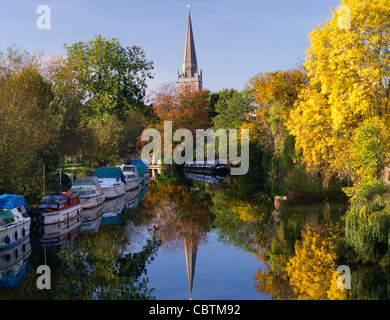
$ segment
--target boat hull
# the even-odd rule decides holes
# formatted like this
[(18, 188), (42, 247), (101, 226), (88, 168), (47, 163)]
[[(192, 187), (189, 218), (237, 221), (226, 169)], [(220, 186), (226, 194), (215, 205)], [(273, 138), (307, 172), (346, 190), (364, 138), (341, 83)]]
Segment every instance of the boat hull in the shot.
[(80, 217), (82, 210), (82, 208), (80, 204), (79, 204), (63, 210), (50, 212), (40, 212), (38, 215), (38, 219), (41, 224), (46, 225), (61, 223)]
[(102, 190), (104, 194), (105, 198), (105, 200), (112, 199), (119, 197), (125, 194), (125, 185), (123, 184), (124, 185), (105, 186), (103, 187), (102, 185)]
[(30, 231), (31, 219), (27, 218), (24, 220), (8, 226), (0, 228), (0, 250), (11, 248), (17, 245), (25, 240), (30, 235)]
[(143, 181), (140, 177), (139, 179), (133, 180), (126, 180), (126, 186), (125, 188), (126, 192), (135, 189), (139, 188), (142, 183), (143, 183)]

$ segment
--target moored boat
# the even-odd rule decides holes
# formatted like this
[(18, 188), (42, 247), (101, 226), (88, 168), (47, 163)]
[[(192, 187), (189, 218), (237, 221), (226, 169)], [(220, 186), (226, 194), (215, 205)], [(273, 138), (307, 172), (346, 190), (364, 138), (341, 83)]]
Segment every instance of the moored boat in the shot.
[(25, 239), (30, 236), (30, 231), (31, 219), (27, 212), (27, 204), (24, 196), (8, 194), (0, 195), (0, 249), (10, 248), (17, 245)]
[(139, 175), (143, 177), (143, 186), (141, 187), (144, 187), (148, 185), (150, 178), (150, 176), (147, 165), (141, 160), (133, 160), (132, 162), (131, 160), (131, 165), (138, 166), (136, 167), (142, 168), (143, 172), (143, 175)]
[(96, 207), (102, 204), (105, 199), (104, 193), (103, 192), (99, 181), (97, 177), (80, 177), (75, 181), (69, 191), (70, 192), (78, 195), (81, 205), (82, 209), (88, 209)]
[[(136, 189), (140, 189), (143, 183), (143, 177), (139, 175), (139, 171), (136, 166), (132, 165), (120, 165), (122, 166), (117, 167), (121, 169), (124, 175), (126, 183), (125, 189), (126, 193), (127, 191), (131, 191)], [(143, 168), (142, 171), (143, 173)]]
[(220, 175), (228, 174), (230, 169), (228, 165), (220, 163), (220, 161), (216, 160), (218, 161), (199, 161), (185, 162), (184, 164), (184, 168), (186, 172), (201, 173), (205, 173), (222, 174)]
[(63, 193), (53, 194), (47, 195), (42, 198), (38, 205), (37, 211), (37, 216), (40, 223), (46, 225), (60, 223), (80, 217), (82, 209), (78, 195), (67, 192), (61, 192)]
[(104, 194), (106, 200), (116, 198), (121, 196), (125, 194), (125, 189), (126, 183), (124, 175), (121, 169), (117, 167), (102, 167), (95, 170), (93, 176), (98, 178), (101, 188)]

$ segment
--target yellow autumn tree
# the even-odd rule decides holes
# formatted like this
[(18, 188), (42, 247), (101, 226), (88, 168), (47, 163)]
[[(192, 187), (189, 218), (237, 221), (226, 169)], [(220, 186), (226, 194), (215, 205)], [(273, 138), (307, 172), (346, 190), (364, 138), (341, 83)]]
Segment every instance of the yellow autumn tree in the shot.
[[(287, 127), (292, 135), (296, 136), (296, 148), (302, 153), (304, 161), (309, 168), (320, 169), (329, 173), (336, 172), (342, 176), (347, 176), (351, 174), (350, 162), (353, 157), (352, 143), (359, 128), (364, 121), (365, 125), (373, 118), (380, 122), (379, 128), (388, 128), (390, 124), (389, 114), (390, 108), (390, 30), (388, 22), (390, 18), (390, 8), (388, 0), (342, 0), (340, 6), (331, 10), (332, 17), (321, 24), (309, 34), (310, 46), (307, 50), (306, 60), (304, 64), (307, 69), (310, 83), (300, 93), (299, 98), (287, 122)], [(390, 141), (386, 140), (384, 150), (389, 150)]]

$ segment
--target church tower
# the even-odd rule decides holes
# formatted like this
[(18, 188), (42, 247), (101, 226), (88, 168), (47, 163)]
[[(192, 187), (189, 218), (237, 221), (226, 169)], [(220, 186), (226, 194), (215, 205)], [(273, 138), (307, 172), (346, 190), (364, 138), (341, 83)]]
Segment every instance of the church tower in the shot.
[(202, 90), (202, 70), (199, 75), (196, 54), (192, 26), (190, 12), (190, 6), (188, 6), (188, 17), (184, 50), (181, 73), (180, 75), (178, 70), (177, 83), (178, 93), (182, 92), (186, 92), (197, 91)]

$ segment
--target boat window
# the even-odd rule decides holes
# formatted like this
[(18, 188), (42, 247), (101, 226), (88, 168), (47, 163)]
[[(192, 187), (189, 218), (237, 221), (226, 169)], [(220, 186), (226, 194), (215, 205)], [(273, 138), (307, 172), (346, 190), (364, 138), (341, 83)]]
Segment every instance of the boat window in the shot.
[(84, 191), (79, 191), (78, 190), (77, 195), (81, 196), (85, 195), (89, 195), (91, 192), (88, 190)]
[(58, 206), (56, 203), (41, 203), (38, 205), (38, 209), (52, 209), (57, 210)]
[(11, 224), (11, 223), (15, 222), (14, 218), (2, 218), (4, 219), (0, 219), (0, 221), (4, 222), (3, 223), (3, 225)]
[(134, 172), (134, 167), (124, 167), (123, 170), (123, 172)]
[(59, 206), (59, 209), (63, 209), (65, 207), (65, 203), (61, 203)]

